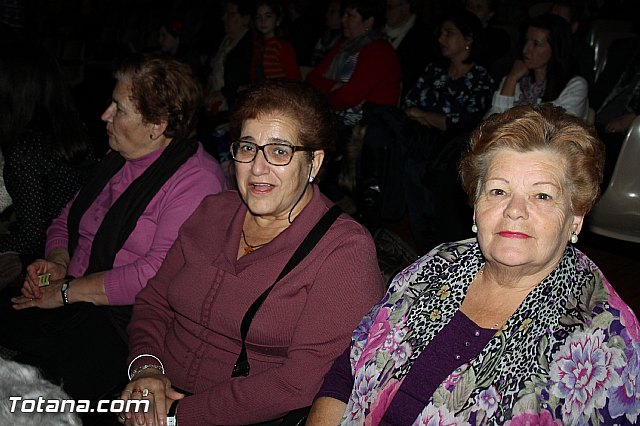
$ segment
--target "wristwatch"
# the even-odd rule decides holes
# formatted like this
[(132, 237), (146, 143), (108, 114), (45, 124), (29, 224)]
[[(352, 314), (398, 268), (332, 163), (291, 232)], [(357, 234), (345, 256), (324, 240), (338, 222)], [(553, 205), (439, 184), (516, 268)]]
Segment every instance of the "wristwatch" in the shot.
[(66, 278), (61, 287), (61, 294), (64, 307), (65, 306), (70, 304), (68, 296), (69, 284), (74, 278), (70, 277), (72, 278)]
[(167, 426), (177, 426), (177, 408), (179, 400), (174, 400), (171, 405), (167, 415)]

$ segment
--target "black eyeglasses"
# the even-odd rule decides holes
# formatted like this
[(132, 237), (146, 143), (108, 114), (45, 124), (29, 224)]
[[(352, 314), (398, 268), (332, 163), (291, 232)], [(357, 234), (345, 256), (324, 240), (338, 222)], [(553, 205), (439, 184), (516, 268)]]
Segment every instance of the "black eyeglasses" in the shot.
[(255, 160), (258, 152), (261, 150), (266, 160), (270, 164), (278, 166), (287, 166), (291, 161), (295, 152), (300, 151), (314, 151), (314, 149), (301, 146), (297, 146), (281, 143), (269, 143), (261, 146), (252, 142), (244, 141), (236, 141), (231, 143), (230, 151), (234, 161), (241, 163), (249, 163)]

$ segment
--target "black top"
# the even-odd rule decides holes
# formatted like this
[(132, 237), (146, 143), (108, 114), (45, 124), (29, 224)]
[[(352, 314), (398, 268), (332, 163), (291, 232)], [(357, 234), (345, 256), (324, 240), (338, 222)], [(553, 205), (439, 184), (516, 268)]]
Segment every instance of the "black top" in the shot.
[(11, 229), (11, 233), (0, 236), (0, 252), (13, 251), (20, 253), (24, 263), (29, 263), (35, 258), (43, 256), (47, 229), (53, 219), (59, 215), (65, 205), (77, 192), (88, 175), (93, 161), (89, 161), (81, 166), (74, 166), (67, 163), (51, 147), (51, 137), (41, 132), (28, 130), (4, 152), (5, 160), (4, 177), (7, 190), (11, 196), (17, 220), (16, 226)]

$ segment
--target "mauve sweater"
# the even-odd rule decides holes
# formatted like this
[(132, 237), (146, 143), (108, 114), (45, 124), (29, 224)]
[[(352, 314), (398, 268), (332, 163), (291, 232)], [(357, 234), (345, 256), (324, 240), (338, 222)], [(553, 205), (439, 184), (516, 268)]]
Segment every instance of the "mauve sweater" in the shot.
[[(231, 378), (231, 372), (241, 348), (240, 324), (245, 312), (261, 293), (273, 283), (293, 253), (314, 225), (329, 208), (332, 203), (315, 188), (313, 198), (289, 227), (268, 244), (236, 260), (243, 223), (247, 210), (236, 191), (229, 191), (206, 198), (184, 225), (158, 273), (138, 296), (129, 328), (131, 359), (140, 354), (153, 354), (161, 359), (172, 385), (194, 394), (181, 400), (178, 406), (178, 421), (180, 425), (203, 424), (248, 424), (275, 419), (294, 409), (310, 405), (333, 361), (349, 343), (351, 333), (361, 318), (383, 294), (383, 285), (377, 262), (375, 246), (369, 232), (348, 216), (341, 215), (310, 254), (292, 271), (276, 285), (254, 318), (247, 339), (247, 348), (251, 369), (250, 376)], [(131, 368), (153, 362), (153, 358), (141, 357)]]
[[(131, 234), (115, 257), (113, 268), (105, 273), (104, 280), (105, 292), (110, 305), (131, 305), (136, 295), (157, 272), (167, 252), (177, 237), (179, 227), (196, 208), (205, 196), (217, 193), (225, 189), (225, 177), (221, 167), (216, 160), (204, 151), (200, 143), (196, 153), (183, 164), (152, 199), (140, 218)], [(93, 239), (107, 212), (120, 195), (162, 154), (162, 148), (137, 159), (126, 161), (124, 166), (113, 176), (83, 216), (80, 223), (78, 244), (67, 269), (67, 274), (78, 277), (83, 276), (88, 266)], [(45, 254), (49, 254), (52, 250), (61, 248), (66, 250), (68, 245), (67, 217), (72, 200), (48, 228)]]

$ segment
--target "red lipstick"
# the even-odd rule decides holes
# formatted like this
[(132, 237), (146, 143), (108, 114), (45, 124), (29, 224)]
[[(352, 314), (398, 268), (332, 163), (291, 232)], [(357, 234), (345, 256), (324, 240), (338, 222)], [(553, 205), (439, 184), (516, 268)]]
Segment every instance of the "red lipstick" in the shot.
[(525, 239), (531, 237), (528, 235), (523, 233), (510, 231), (503, 231), (498, 233), (501, 236), (506, 238), (521, 239)]

